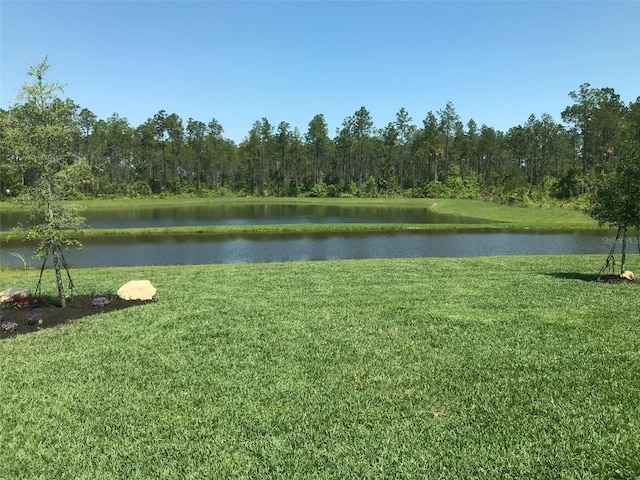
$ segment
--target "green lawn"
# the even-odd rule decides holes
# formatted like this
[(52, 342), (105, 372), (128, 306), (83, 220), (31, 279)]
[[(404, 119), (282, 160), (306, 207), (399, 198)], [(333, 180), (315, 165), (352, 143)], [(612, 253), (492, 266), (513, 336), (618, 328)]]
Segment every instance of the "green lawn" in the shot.
[(491, 202), (479, 200), (451, 199), (433, 199), (430, 206), (435, 212), (454, 214), (462, 214), (472, 217), (481, 218), (498, 222), (504, 222), (520, 228), (540, 228), (544, 229), (567, 228), (577, 228), (581, 229), (596, 228), (598, 223), (582, 211), (573, 209), (521, 207), (512, 207)]
[[(581, 479), (639, 478), (640, 472), (640, 303), (639, 286), (599, 284), (592, 281), (605, 258), (598, 256), (525, 256), (454, 259), (375, 260), (72, 270), (79, 294), (111, 293), (130, 279), (149, 278), (159, 290), (158, 303), (79, 320), (69, 325), (0, 342), (0, 478), (110, 479), (159, 478), (482, 478)], [(0, 286), (34, 286), (38, 272), (0, 271)], [(46, 273), (48, 294), (54, 289), (51, 271)]]

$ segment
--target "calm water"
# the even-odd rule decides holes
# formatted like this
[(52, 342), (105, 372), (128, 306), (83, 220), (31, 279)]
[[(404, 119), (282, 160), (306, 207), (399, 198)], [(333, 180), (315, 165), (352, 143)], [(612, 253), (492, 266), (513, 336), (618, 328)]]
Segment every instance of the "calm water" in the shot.
[[(83, 239), (84, 248), (71, 250), (65, 254), (68, 263), (75, 267), (164, 265), (224, 263), (245, 263), (336, 259), (481, 256), (487, 255), (608, 253), (612, 244), (599, 233), (590, 231), (546, 232), (522, 232), (477, 229), (460, 231), (361, 233), (201, 236), (180, 235), (156, 236), (99, 237)], [(316, 223), (482, 223), (474, 218), (438, 214), (424, 208), (356, 207), (284, 205), (233, 205), (221, 207), (201, 206), (135, 209), (114, 211), (100, 210), (87, 210), (83, 212), (90, 227), (97, 228), (165, 227), (175, 226)], [(34, 248), (19, 242), (2, 242), (0, 246), (0, 265), (20, 266), (20, 261), (9, 253), (18, 253), (30, 259)], [(0, 230), (8, 230), (24, 219), (18, 212), (3, 213), (0, 222)], [(32, 265), (39, 266), (39, 260), (31, 260)]]
[[(392, 233), (368, 234), (256, 235), (219, 237), (195, 236), (148, 236), (112, 238), (108, 237), (85, 238), (83, 249), (68, 251), (65, 255), (68, 263), (75, 267), (163, 265), (227, 263), (243, 263), (343, 259), (425, 257), (456, 257), (527, 254), (585, 254), (590, 253), (607, 254), (611, 247), (610, 238), (591, 232), (531, 232), (467, 230), (423, 233), (396, 232)], [(18, 244), (12, 245), (4, 243), (0, 254), (0, 262), (20, 267), (20, 262), (8, 252), (19, 252), (29, 258), (33, 250)], [(32, 260), (34, 266), (40, 265), (38, 260)]]
[[(197, 206), (163, 207), (111, 210), (95, 210), (87, 209), (82, 212), (88, 226), (96, 229), (166, 227), (216, 225), (296, 224), (305, 223), (482, 223), (486, 221), (463, 216), (438, 214), (426, 208), (360, 207), (308, 205), (228, 205), (224, 206)], [(10, 211), (1, 213), (0, 222), (0, 231), (8, 231), (20, 222), (27, 222), (23, 212)]]

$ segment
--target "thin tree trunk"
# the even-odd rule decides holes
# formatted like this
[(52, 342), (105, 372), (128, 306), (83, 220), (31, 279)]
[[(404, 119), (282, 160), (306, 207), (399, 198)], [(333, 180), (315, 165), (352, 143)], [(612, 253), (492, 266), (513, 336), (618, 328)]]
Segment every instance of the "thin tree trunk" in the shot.
[(56, 282), (59, 294), (60, 304), (62, 308), (66, 308), (66, 302), (65, 298), (63, 281), (62, 280), (60, 264), (57, 250), (54, 246), (51, 249), (56, 279)]
[(626, 251), (626, 242), (627, 230), (626, 226), (623, 230), (622, 248), (621, 261), (621, 274), (624, 273), (625, 269)]

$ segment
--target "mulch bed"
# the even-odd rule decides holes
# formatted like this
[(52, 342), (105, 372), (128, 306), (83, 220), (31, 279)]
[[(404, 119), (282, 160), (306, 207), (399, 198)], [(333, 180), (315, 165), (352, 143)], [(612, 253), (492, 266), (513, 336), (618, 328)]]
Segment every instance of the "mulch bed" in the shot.
[(636, 279), (630, 280), (619, 275), (615, 275), (602, 275), (598, 277), (597, 281), (603, 283), (617, 283), (615, 284), (624, 283), (629, 283), (631, 284), (640, 283), (640, 280)]
[[(70, 321), (96, 314), (120, 310), (134, 306), (150, 303), (149, 301), (131, 300), (123, 300), (116, 296), (104, 295), (96, 296), (75, 296), (66, 300), (66, 308), (61, 308), (57, 299), (47, 299), (39, 305), (20, 308), (14, 308), (11, 302), (1, 305), (2, 318), (0, 318), (0, 323), (13, 322), (18, 324), (17, 328), (10, 332), (0, 328), (0, 340), (34, 332), (66, 323)], [(36, 314), (36, 318), (41, 314), (41, 323), (28, 324), (27, 316)], [(91, 303), (97, 297), (105, 297), (109, 301), (104, 305), (96, 306)]]

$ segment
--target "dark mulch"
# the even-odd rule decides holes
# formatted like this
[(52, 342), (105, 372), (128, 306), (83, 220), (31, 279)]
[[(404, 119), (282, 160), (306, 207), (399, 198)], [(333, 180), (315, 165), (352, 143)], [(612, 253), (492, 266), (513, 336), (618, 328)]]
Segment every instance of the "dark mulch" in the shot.
[(604, 283), (628, 283), (633, 284), (640, 283), (639, 279), (630, 280), (619, 275), (601, 275), (598, 279), (599, 282)]
[[(24, 308), (14, 308), (11, 303), (1, 305), (2, 318), (0, 318), (0, 323), (9, 322), (15, 322), (19, 326), (13, 331), (6, 332), (0, 328), (0, 340), (34, 332), (66, 323), (70, 321), (100, 313), (115, 311), (134, 306), (149, 303), (149, 301), (123, 300), (116, 296), (106, 295), (98, 295), (96, 296), (77, 296), (67, 299), (65, 308), (60, 308), (58, 300), (46, 299), (44, 303), (37, 306), (31, 306)], [(104, 297), (110, 301), (106, 305), (95, 306), (91, 303), (95, 297)], [(42, 322), (30, 325), (26, 317), (36, 315), (36, 320), (40, 313), (42, 317)]]

